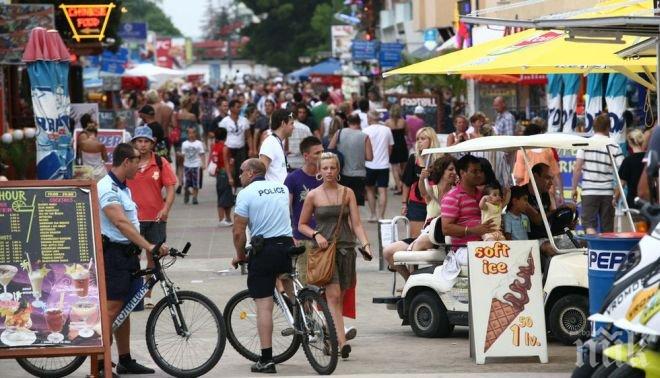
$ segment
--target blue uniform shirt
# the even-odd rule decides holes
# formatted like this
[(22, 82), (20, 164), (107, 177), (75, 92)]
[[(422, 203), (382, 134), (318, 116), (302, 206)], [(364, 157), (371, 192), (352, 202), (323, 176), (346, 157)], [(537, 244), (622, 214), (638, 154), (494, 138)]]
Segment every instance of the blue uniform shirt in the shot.
[(292, 232), (289, 207), (289, 192), (287, 187), (275, 181), (266, 181), (258, 178), (237, 194), (235, 213), (243, 217), (248, 218), (248, 224), (251, 235), (255, 236), (260, 235), (267, 238), (286, 236), (292, 237)]
[(120, 182), (111, 171), (97, 183), (98, 197), (99, 195), (101, 233), (107, 237), (113, 242), (129, 244), (130, 242), (113, 224), (107, 217), (102, 209), (109, 205), (118, 204), (122, 206), (125, 214), (128, 219), (135, 227), (138, 233), (140, 229), (136, 204), (132, 199), (130, 189), (123, 183)]

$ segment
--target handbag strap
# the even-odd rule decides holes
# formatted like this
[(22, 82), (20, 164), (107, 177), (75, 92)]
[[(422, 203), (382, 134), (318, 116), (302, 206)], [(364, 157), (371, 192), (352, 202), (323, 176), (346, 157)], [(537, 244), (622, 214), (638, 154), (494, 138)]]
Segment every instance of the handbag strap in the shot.
[(343, 193), (341, 203), (340, 211), (337, 223), (335, 227), (335, 231), (332, 238), (336, 240), (341, 229), (341, 223), (345, 207), (347, 192), (346, 188), (343, 188)]

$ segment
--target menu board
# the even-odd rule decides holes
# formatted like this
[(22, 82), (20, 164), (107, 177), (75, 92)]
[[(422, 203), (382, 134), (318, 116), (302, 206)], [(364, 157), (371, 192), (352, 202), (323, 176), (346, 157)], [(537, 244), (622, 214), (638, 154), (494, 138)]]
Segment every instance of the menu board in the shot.
[(468, 261), (469, 267), (471, 348), (475, 355), (477, 364), (484, 364), (487, 357), (537, 356), (543, 364), (548, 362), (545, 320), (543, 303), (542, 280), (538, 241), (504, 241), (468, 242)]
[(422, 106), (424, 109), (424, 114), (421, 114), (421, 117), (424, 121), (424, 125), (433, 128), (438, 133), (442, 133), (445, 127), (443, 117), (442, 119), (443, 108), (439, 96), (419, 94), (411, 94), (407, 95), (399, 95), (388, 97), (388, 102), (400, 105), (403, 116), (409, 116), (414, 114), (414, 111), (417, 106)]
[(93, 205), (97, 207), (95, 193), (89, 185), (78, 187), (74, 184), (59, 186), (38, 186), (39, 182), (33, 181), (38, 185), (26, 187), (0, 185), (0, 247), (0, 348), (12, 348), (46, 346), (73, 347), (102, 347), (101, 310), (96, 254), (95, 222), (93, 222)]

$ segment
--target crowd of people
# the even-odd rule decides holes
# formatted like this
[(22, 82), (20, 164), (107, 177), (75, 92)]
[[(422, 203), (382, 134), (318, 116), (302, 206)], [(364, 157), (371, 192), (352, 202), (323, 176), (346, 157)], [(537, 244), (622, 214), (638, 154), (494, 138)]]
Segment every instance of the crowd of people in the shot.
[[(412, 114), (403, 114), (400, 106), (382, 104), (374, 91), (366, 98), (352, 98), (345, 102), (336, 92), (314, 92), (307, 85), (297, 88), (266, 84), (243, 88), (225, 87), (215, 90), (207, 86), (172, 92), (151, 90), (145, 93), (129, 93), (124, 98), (124, 106), (136, 110), (142, 124), (124, 138), (135, 150), (135, 156), (124, 150), (124, 159), (107, 180), (103, 166), (108, 154), (96, 138), (96, 125), (87, 119), (77, 145), (81, 164), (90, 166), (95, 179), (131, 189), (142, 240), (131, 234), (128, 240), (145, 248), (166, 239), (166, 220), (177, 195), (181, 195), (183, 204), (199, 205), (198, 195), (206, 174), (215, 179), (219, 227), (232, 227), (236, 252), (234, 266), (247, 259), (245, 246), (257, 236), (267, 241), (248, 262), (248, 287), (256, 304), (262, 352), (261, 358), (251, 369), (256, 372), (275, 372), (271, 344), (273, 299), (271, 294), (278, 283), (277, 277), (292, 267), (288, 251), (294, 245), (304, 245), (306, 253), (296, 260), (303, 284), (306, 280), (308, 254), (335, 244), (334, 276), (325, 284), (326, 296), (337, 330), (341, 356), (347, 358), (352, 350), (348, 342), (357, 335), (354, 327), (344, 326), (345, 296), (355, 295), (357, 248), (368, 261), (373, 253), (360, 216), (360, 206), (370, 223), (393, 215), (386, 212), (388, 199), (401, 198), (401, 213), (410, 221), (410, 238), (386, 246), (383, 254), (391, 270), (399, 272), (406, 280), (410, 273), (405, 266), (394, 266), (393, 253), (404, 250), (424, 250), (448, 243), (455, 246), (444, 263), (443, 276), (450, 283), (467, 262), (465, 244), (479, 240), (540, 240), (544, 264), (560, 249), (574, 246), (563, 230), (575, 227), (578, 184), (583, 188), (581, 221), (587, 233), (612, 231), (616, 203), (624, 195), (613, 185), (615, 172), (606, 165), (607, 150), (584, 150), (577, 155), (572, 185), (573, 201), (565, 201), (557, 151), (551, 148), (516, 153), (483, 151), (467, 154), (421, 156), (423, 150), (440, 146), (437, 129), (425, 124), (422, 107), (415, 108)], [(536, 118), (527, 128), (519, 126), (500, 96), (492, 103), (497, 115), (491, 122), (483, 113), (455, 116), (445, 142), (448, 146), (494, 135), (535, 135), (545, 133), (545, 122)], [(622, 151), (613, 151), (630, 203), (636, 192), (646, 137), (634, 128), (627, 136), (631, 152), (624, 160)], [(608, 137), (610, 121), (606, 113), (594, 120), (595, 139)], [(540, 211), (544, 208), (553, 229), (553, 240), (549, 241)], [(538, 202), (524, 162), (528, 159), (541, 198)], [(126, 364), (140, 370), (129, 355)]]

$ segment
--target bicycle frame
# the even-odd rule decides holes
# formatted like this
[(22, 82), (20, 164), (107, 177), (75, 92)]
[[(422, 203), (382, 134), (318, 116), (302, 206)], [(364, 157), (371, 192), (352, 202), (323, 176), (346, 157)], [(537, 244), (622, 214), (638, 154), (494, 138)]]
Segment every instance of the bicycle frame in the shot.
[[(277, 305), (281, 308), (284, 313), (288, 323), (295, 331), (301, 332), (299, 333), (310, 332), (307, 328), (307, 320), (304, 311), (302, 311), (302, 305), (299, 300), (298, 297), (299, 292), (305, 288), (298, 279), (298, 274), (295, 269), (297, 257), (293, 261), (294, 271), (290, 273), (288, 279), (290, 279), (292, 283), (295, 302), (294, 304), (300, 309), (300, 313), (303, 321), (303, 327), (306, 329), (296, 330), (295, 327), (295, 320), (293, 315), (284, 301), (284, 297), (275, 286), (274, 291), (274, 295)], [(314, 311), (318, 311), (316, 308)]]
[(178, 335), (186, 337), (190, 335), (179, 305), (179, 301), (173, 284), (164, 273), (158, 256), (154, 256), (154, 268), (150, 269), (140, 270), (134, 274), (134, 278), (140, 278), (147, 275), (151, 275), (147, 282), (142, 284), (140, 288), (123, 307), (113, 322), (112, 327), (113, 332), (119, 328), (131, 313), (146, 296), (149, 291), (159, 282), (166, 298), (168, 298), (170, 313)]

